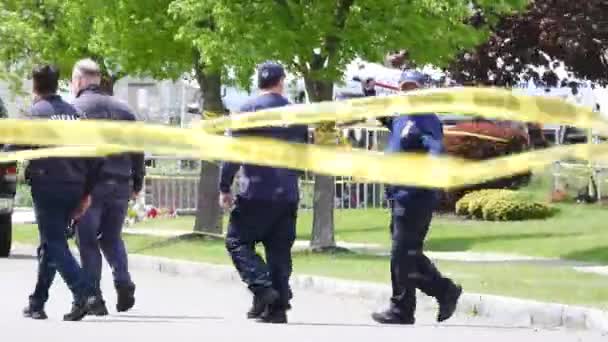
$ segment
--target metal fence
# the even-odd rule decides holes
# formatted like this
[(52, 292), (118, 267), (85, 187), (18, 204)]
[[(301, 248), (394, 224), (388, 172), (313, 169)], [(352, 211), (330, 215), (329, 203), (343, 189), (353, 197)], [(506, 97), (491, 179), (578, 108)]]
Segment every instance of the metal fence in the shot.
[(192, 177), (158, 176), (146, 177), (145, 188), (146, 197), (145, 200), (145, 205), (151, 205), (157, 208), (162, 208), (179, 211), (192, 211), (196, 210), (198, 201), (198, 186), (199, 182), (198, 178)]
[[(147, 173), (152, 175), (146, 178), (146, 204), (161, 208), (171, 209), (179, 211), (192, 211), (197, 207), (198, 195), (198, 174), (199, 166), (197, 161), (179, 159), (169, 156), (148, 156), (148, 162), (149, 168)], [(364, 183), (358, 182), (349, 177), (335, 177), (335, 207), (341, 209), (380, 208), (386, 207), (384, 196), (384, 186), (380, 184)], [(355, 128), (343, 129), (342, 134), (354, 148), (377, 151), (384, 148), (389, 133), (384, 129), (376, 127), (359, 127)], [(308, 172), (300, 179), (300, 209), (312, 209), (314, 194), (314, 176)]]
[[(146, 178), (145, 187), (146, 197), (145, 204), (164, 209), (175, 210), (179, 212), (191, 212), (196, 210), (198, 199), (198, 192), (199, 180), (195, 177), (165, 176), (152, 176)], [(384, 186), (380, 184), (361, 183), (337, 176), (335, 183), (335, 207), (339, 209), (362, 209), (387, 207), (384, 198)], [(314, 187), (314, 179), (300, 179), (300, 209), (313, 209)]]

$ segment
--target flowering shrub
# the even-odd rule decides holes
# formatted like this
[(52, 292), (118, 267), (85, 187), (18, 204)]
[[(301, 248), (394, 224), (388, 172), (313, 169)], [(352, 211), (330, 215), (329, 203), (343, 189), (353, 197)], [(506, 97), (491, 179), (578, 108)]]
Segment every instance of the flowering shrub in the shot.
[(166, 217), (175, 217), (178, 215), (174, 209), (159, 208), (149, 205), (144, 205), (142, 198), (135, 201), (131, 201), (129, 206), (125, 224), (128, 226), (130, 226), (138, 222), (149, 219), (154, 219)]
[(496, 190), (488, 189), (469, 193), (461, 198), (456, 205), (456, 211), (458, 215), (465, 216), (471, 218), (489, 221), (512, 221), (534, 219), (543, 219), (552, 216), (556, 211), (544, 204), (532, 201), (523, 194), (509, 190)]

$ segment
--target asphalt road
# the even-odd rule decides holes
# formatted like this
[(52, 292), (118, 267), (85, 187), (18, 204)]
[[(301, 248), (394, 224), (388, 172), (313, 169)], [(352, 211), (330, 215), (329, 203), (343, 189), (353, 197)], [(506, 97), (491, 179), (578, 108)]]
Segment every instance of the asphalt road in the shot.
[(172, 341), (283, 341), (287, 342), (308, 341), (464, 341), (518, 342), (533, 341), (608, 341), (608, 336), (590, 332), (557, 330), (541, 330), (504, 326), (478, 318), (458, 317), (440, 326), (433, 322), (434, 312), (422, 312), (418, 318), (419, 324), (414, 327), (392, 326), (381, 326), (372, 322), (369, 316), (370, 312), (378, 308), (377, 304), (350, 298), (342, 298), (311, 292), (299, 291), (294, 294), (293, 310), (289, 313), (290, 325), (265, 325), (245, 320), (245, 313), (250, 303), (250, 295), (240, 283), (216, 282), (199, 278), (175, 277), (149, 272), (135, 272), (134, 277), (138, 285), (137, 304), (131, 313), (117, 315), (114, 311), (115, 297), (110, 278), (104, 278), (104, 293), (112, 314), (104, 318), (87, 318), (81, 322), (62, 322), (61, 317), (70, 307), (70, 294), (59, 277), (55, 283), (47, 309), (50, 319), (46, 321), (35, 321), (21, 317), (21, 311), (33, 286), (35, 275), (35, 260), (29, 256), (17, 256), (11, 259), (0, 259), (0, 341), (84, 341), (88, 342), (105, 341)]

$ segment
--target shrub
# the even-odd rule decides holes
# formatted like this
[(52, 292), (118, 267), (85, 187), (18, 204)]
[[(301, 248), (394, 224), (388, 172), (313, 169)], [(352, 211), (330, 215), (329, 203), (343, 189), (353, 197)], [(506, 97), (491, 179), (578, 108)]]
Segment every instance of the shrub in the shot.
[(551, 208), (543, 204), (531, 201), (525, 194), (510, 190), (499, 190), (490, 189), (472, 192), (462, 197), (456, 204), (456, 211), (458, 215), (491, 221), (506, 221), (532, 219), (539, 219), (551, 216), (553, 212)]
[(487, 189), (483, 190), (480, 190), (467, 193), (455, 204), (456, 214), (463, 216), (469, 216), (467, 215), (475, 216), (475, 213), (481, 214), (479, 206), (489, 199), (494, 197), (507, 198), (523, 197), (523, 195), (513, 190), (501, 189)]
[(532, 219), (541, 219), (549, 217), (553, 214), (552, 210), (547, 206), (543, 204), (532, 202), (528, 202), (520, 200), (492, 199), (483, 206), (483, 219), (490, 221), (512, 221)]
[[(477, 120), (457, 124), (450, 130), (486, 135), (506, 140), (506, 143), (481, 139), (476, 137), (452, 135), (445, 135), (444, 144), (448, 155), (454, 156), (466, 159), (481, 161), (524, 151), (529, 148), (529, 140), (525, 131), (516, 129), (503, 122), (493, 122), (482, 120)], [(472, 191), (484, 189), (516, 189), (528, 183), (531, 177), (531, 173), (527, 172), (482, 183), (469, 185), (464, 187), (443, 192), (440, 198), (439, 210), (446, 212), (453, 211), (457, 202), (466, 194)], [(460, 207), (456, 212), (463, 211)]]
[(448, 154), (471, 160), (483, 160), (526, 150), (529, 145), (528, 138), (525, 132), (508, 126), (508, 124), (500, 122), (491, 122), (483, 120), (477, 120), (473, 121), (460, 123), (454, 126), (451, 130), (486, 135), (506, 140), (506, 143), (482, 139), (470, 136), (446, 135), (444, 139), (444, 144)]
[(478, 197), (470, 201), (468, 205), (468, 215), (475, 218), (479, 218), (483, 216), (483, 211), (484, 203), (486, 199), (482, 197)]

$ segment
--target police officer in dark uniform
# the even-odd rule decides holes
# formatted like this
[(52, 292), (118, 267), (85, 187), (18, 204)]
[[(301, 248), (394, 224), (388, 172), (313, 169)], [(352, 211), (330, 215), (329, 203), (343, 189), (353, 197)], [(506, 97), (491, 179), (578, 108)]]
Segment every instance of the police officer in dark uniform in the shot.
[[(106, 157), (97, 186), (93, 189), (91, 206), (78, 223), (77, 235), (82, 265), (89, 279), (95, 286), (97, 295), (101, 297), (100, 283), (102, 268), (102, 260), (100, 249), (111, 267), (118, 298), (116, 308), (118, 312), (126, 312), (135, 305), (135, 286), (129, 273), (127, 253), (122, 236), (122, 230), (127, 213), (129, 200), (136, 197), (142, 188), (145, 172), (143, 153), (126, 153)], [(76, 96), (73, 105), (90, 119), (135, 121), (136, 117), (127, 106), (111, 96), (103, 94), (100, 88), (101, 74), (99, 66), (92, 60), (86, 59), (78, 62), (74, 68), (72, 78), (72, 89)], [(105, 305), (100, 310), (92, 313), (99, 316), (108, 315)]]
[[(387, 196), (392, 208), (391, 223), (392, 246), (391, 253), (391, 276), (393, 292), (389, 309), (383, 312), (374, 313), (372, 317), (375, 321), (385, 324), (415, 324), (416, 288), (430, 296), (435, 297), (439, 305), (437, 320), (441, 322), (450, 318), (455, 312), (458, 300), (462, 292), (462, 288), (451, 280), (443, 276), (423, 252), (423, 245), (431, 222), (433, 211), (437, 203), (437, 192), (432, 189), (403, 186), (387, 186)], [(443, 153), (443, 131), (442, 124), (436, 114), (404, 115), (380, 120), (390, 131), (387, 153), (412, 152), (421, 152), (436, 155)], [(405, 91), (412, 90), (427, 85), (428, 76), (416, 71), (405, 71), (400, 78), (400, 88)], [(373, 95), (370, 91), (373, 86), (373, 80), (364, 86), (364, 92)]]
[[(220, 193), (220, 204), (226, 209), (232, 208), (226, 240), (226, 247), (240, 276), (254, 295), (253, 305), (247, 314), (248, 318), (268, 323), (287, 323), (286, 311), (290, 308), (291, 291), (289, 285), (289, 281), (292, 270), (291, 248), (294, 242), (299, 198), (298, 180), (300, 172), (293, 170), (225, 162), (221, 166)], [(268, 61), (258, 68), (258, 86), (262, 93), (240, 108), (240, 112), (250, 112), (289, 105), (289, 101), (282, 95), (284, 90), (285, 71), (281, 65)], [(302, 125), (294, 125), (286, 127), (269, 127), (250, 129), (232, 132), (232, 136), (256, 136), (303, 143), (307, 141), (308, 133), (307, 127)], [(231, 192), (232, 181), (240, 168), (242, 173), (239, 179), (240, 190), (234, 201)], [(254, 251), (256, 243), (262, 243), (265, 249), (266, 261)]]
[[(74, 301), (71, 312), (64, 316), (64, 320), (71, 321), (81, 320), (88, 312), (97, 310), (102, 304), (101, 299), (95, 296), (93, 286), (88, 281), (69, 248), (65, 230), (71, 220), (79, 218), (90, 205), (90, 194), (98, 179), (98, 173), (102, 166), (100, 160), (87, 158), (47, 158), (31, 161), (26, 170), (26, 178), (30, 184), (40, 237), (40, 245), (38, 249), (38, 274), (36, 287), (29, 300), (29, 304), (24, 310), (24, 316), (36, 319), (47, 319), (44, 307), (49, 295), (48, 291), (58, 270), (73, 295)], [(36, 119), (67, 120), (79, 120), (80, 116), (76, 109), (67, 103), (57, 94), (59, 74), (58, 68), (47, 65), (33, 69), (33, 85), (36, 98), (30, 114)], [(24, 149), (28, 146), (16, 146), (12, 149)]]

